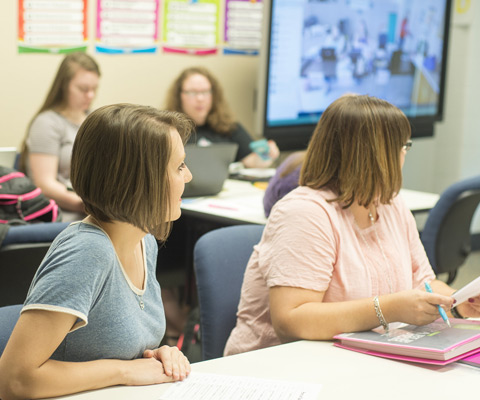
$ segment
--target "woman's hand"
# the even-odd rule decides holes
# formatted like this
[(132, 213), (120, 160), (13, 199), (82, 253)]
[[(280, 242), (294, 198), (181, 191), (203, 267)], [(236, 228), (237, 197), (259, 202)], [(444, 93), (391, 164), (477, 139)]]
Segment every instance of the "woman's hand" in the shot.
[(129, 386), (149, 385), (163, 383), (174, 382), (175, 380), (172, 376), (168, 376), (165, 372), (163, 364), (151, 356), (150, 358), (142, 358), (129, 361), (125, 361), (124, 370), (124, 374), (125, 378), (122, 383)]
[(480, 318), (480, 296), (478, 296), (473, 298), (469, 298), (468, 301), (464, 302), (456, 307), (456, 308), (462, 317)]
[(188, 376), (191, 370), (190, 364), (188, 360), (178, 348), (174, 346), (172, 347), (166, 345), (154, 350), (145, 350), (143, 357), (154, 359), (162, 363), (165, 375), (174, 381), (183, 380)]
[(270, 159), (274, 161), (279, 157), (280, 153), (280, 151), (275, 141), (271, 140), (268, 140), (269, 149), (269, 153)]
[(270, 167), (273, 163), (279, 156), (280, 152), (276, 143), (272, 140), (268, 140), (269, 152), (269, 159), (265, 160), (260, 157), (257, 153), (253, 152), (244, 157), (241, 161), (245, 168), (266, 168)]
[[(424, 325), (434, 321), (440, 317), (439, 311), (437, 305), (442, 306), (446, 311), (450, 310), (453, 304), (453, 298), (437, 293), (430, 293), (420, 290), (406, 290), (390, 295), (380, 297), (380, 304), (387, 322), (402, 322), (417, 325)], [(382, 305), (382, 302), (385, 302), (385, 311)]]

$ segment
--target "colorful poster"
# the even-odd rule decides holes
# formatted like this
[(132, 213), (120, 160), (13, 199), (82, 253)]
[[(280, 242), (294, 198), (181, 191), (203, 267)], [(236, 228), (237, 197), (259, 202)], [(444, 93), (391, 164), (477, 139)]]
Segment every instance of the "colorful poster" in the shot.
[(217, 52), (219, 33), (219, 18), (220, 0), (165, 0), (164, 4), (163, 21), (163, 51), (168, 52), (185, 53), (198, 55), (213, 54)]
[(226, 0), (225, 13), (225, 20), (224, 39), (225, 43), (224, 50), (224, 54), (247, 54), (254, 55), (258, 54), (261, 44), (263, 9), (263, 5), (262, 0)]
[(158, 44), (159, 0), (97, 0), (97, 21), (96, 48), (97, 52), (114, 54), (135, 53), (151, 53), (156, 52)]
[(87, 0), (18, 0), (19, 11), (18, 26), (18, 53), (38, 52), (43, 53), (66, 53), (76, 51), (85, 51), (87, 47)]

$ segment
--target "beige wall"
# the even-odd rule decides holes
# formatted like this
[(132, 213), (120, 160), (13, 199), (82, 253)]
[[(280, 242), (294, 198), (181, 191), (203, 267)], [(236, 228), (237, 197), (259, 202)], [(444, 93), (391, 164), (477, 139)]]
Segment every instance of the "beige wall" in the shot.
[[(193, 56), (164, 54), (160, 51), (156, 54), (130, 55), (110, 55), (96, 54), (93, 45), (87, 51), (99, 62), (102, 72), (102, 76), (97, 97), (94, 103), (94, 108), (104, 105), (119, 102), (129, 102), (161, 107), (163, 103), (166, 91), (172, 80), (186, 67), (193, 65), (201, 65), (210, 69), (218, 78), (224, 87), (227, 99), (238, 120), (253, 134), (253, 118), (252, 101), (257, 80), (258, 57), (246, 56), (228, 56), (218, 55), (198, 57)], [(18, 17), (17, 0), (0, 0), (0, 146), (19, 146), (23, 138), (28, 121), (42, 104), (57, 68), (63, 56), (46, 54), (18, 54), (16, 46), (17, 30), (16, 22)], [(89, 1), (89, 26), (90, 38), (94, 36), (95, 11), (93, 5), (94, 1)]]

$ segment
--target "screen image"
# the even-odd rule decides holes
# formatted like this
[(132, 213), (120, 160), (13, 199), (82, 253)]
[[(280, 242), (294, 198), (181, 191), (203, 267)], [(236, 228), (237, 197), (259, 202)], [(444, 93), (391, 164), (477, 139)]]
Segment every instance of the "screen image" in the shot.
[(387, 100), (401, 109), (411, 121), (414, 136), (428, 136), (433, 134), (433, 122), (442, 118), (447, 41), (450, 12), (450, 0), (272, 0), (270, 6), (270, 23), (266, 48), (264, 100), (263, 124), (264, 136), (277, 140), (281, 148), (304, 147), (322, 113), (330, 103), (345, 93), (367, 94)]

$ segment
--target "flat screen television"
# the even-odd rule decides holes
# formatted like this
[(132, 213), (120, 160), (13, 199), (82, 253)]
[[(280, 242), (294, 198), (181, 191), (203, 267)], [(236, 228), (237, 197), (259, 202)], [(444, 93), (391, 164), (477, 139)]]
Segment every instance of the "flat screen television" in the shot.
[(442, 119), (451, 0), (270, 0), (265, 2), (265, 20), (257, 101), (257, 131), (270, 139), (274, 139), (282, 150), (304, 149), (322, 113), (330, 103), (343, 94), (348, 93), (367, 94), (385, 99), (397, 106), (408, 116), (412, 127), (412, 137), (433, 136), (434, 122)]

